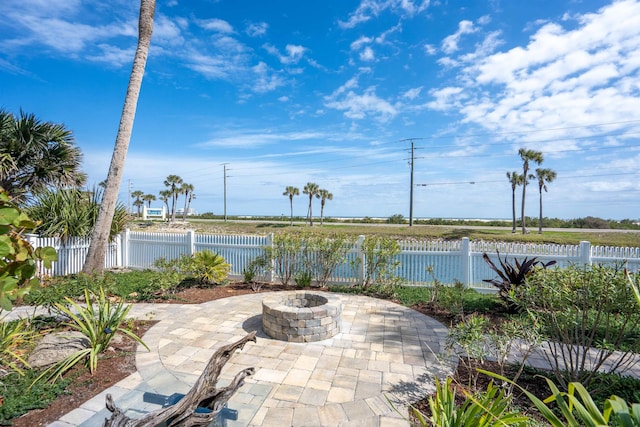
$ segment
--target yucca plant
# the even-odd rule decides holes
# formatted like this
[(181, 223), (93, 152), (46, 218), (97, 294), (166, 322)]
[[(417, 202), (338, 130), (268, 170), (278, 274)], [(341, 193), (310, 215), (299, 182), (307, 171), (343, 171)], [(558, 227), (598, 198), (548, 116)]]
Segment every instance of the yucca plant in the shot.
[(449, 376), (444, 383), (440, 383), (437, 377), (435, 379), (436, 393), (429, 398), (430, 416), (427, 421), (426, 416), (413, 407), (413, 412), (421, 426), (448, 427), (482, 427), (505, 426), (525, 426), (529, 420), (527, 416), (510, 409), (510, 399), (497, 387), (490, 383), (486, 392), (474, 396), (465, 392), (466, 399), (459, 407), (456, 403), (456, 393), (452, 385), (452, 380)]
[(0, 369), (5, 370), (5, 366), (21, 375), (25, 374), (21, 368), (30, 366), (22, 356), (22, 347), (32, 339), (33, 335), (33, 331), (28, 323), (22, 319), (11, 321), (0, 321)]
[(99, 355), (107, 349), (111, 340), (117, 331), (124, 334), (141, 344), (149, 351), (148, 347), (138, 336), (122, 325), (126, 324), (125, 319), (132, 305), (125, 306), (121, 300), (114, 307), (101, 286), (97, 295), (85, 289), (84, 294), (86, 306), (82, 306), (66, 296), (65, 299), (69, 306), (58, 303), (55, 304), (56, 309), (70, 319), (65, 325), (85, 335), (89, 342), (89, 347), (71, 355), (44, 372), (36, 381), (44, 377), (54, 381), (67, 371), (80, 362), (85, 361), (92, 375), (97, 368)]

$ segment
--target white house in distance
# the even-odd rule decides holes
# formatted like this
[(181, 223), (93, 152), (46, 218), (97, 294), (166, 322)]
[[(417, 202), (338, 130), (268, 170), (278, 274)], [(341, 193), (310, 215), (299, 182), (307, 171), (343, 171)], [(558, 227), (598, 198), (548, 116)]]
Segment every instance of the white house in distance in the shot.
[(166, 220), (166, 210), (164, 206), (160, 208), (149, 208), (145, 206), (144, 208), (143, 206), (143, 219), (146, 220), (162, 220), (162, 221)]
[[(197, 213), (193, 208), (189, 208), (187, 211), (187, 216), (189, 216), (196, 215)], [(183, 216), (184, 208), (179, 208), (177, 209), (176, 210), (176, 217), (181, 216), (179, 217)]]

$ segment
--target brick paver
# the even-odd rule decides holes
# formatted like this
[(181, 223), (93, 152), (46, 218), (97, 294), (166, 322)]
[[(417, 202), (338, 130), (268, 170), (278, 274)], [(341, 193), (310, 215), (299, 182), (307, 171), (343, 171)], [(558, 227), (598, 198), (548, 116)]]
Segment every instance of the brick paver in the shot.
[[(443, 356), (447, 329), (440, 323), (415, 311), (388, 301), (361, 296), (333, 294), (339, 296), (343, 306), (341, 332), (332, 338), (312, 343), (289, 343), (270, 338), (261, 329), (261, 301), (268, 293), (232, 297), (196, 305), (160, 304), (135, 304), (130, 314), (138, 318), (152, 318), (159, 321), (143, 338), (152, 351), (139, 348), (137, 355), (137, 372), (112, 388), (116, 402), (129, 416), (140, 417), (146, 412), (159, 408), (164, 398), (174, 393), (185, 393), (193, 384), (216, 348), (235, 341), (253, 330), (257, 330), (257, 343), (249, 343), (231, 358), (220, 378), (220, 386), (228, 383), (238, 371), (249, 366), (256, 367), (255, 373), (228, 402), (229, 416), (225, 421), (227, 426), (309, 426), (360, 425), (365, 426), (408, 425), (389, 403), (388, 399), (402, 412), (410, 401), (433, 391), (433, 381), (424, 379), (449, 372), (452, 361), (443, 362), (437, 356)], [(95, 398), (51, 426), (101, 426), (106, 414)]]

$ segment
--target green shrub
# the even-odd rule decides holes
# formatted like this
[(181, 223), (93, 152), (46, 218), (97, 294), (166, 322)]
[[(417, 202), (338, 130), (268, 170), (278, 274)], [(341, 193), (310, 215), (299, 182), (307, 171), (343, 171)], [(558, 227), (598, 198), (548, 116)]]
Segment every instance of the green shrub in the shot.
[(190, 271), (197, 282), (207, 285), (220, 284), (226, 279), (231, 267), (225, 260), (223, 257), (209, 250), (204, 250), (196, 253), (193, 257), (192, 263), (190, 267)]
[(302, 240), (298, 235), (288, 232), (276, 234), (273, 239), (272, 245), (264, 247), (265, 253), (270, 263), (273, 263), (275, 273), (279, 278), (282, 284), (286, 286), (291, 280), (298, 269), (300, 252), (302, 245)]
[(297, 270), (301, 270), (310, 272), (315, 280), (318, 287), (326, 287), (329, 279), (337, 267), (345, 261), (347, 253), (353, 247), (354, 241), (353, 236), (342, 234), (327, 236), (319, 234), (309, 233), (300, 234), (300, 254)]
[(39, 286), (40, 281), (36, 275), (38, 262), (42, 263), (44, 267), (51, 268), (52, 262), (57, 260), (57, 254), (53, 247), (33, 248), (25, 239), (23, 233), (33, 230), (36, 225), (17, 205), (13, 203), (5, 190), (0, 189), (0, 311), (12, 309), (14, 301), (23, 297), (31, 291)]
[(8, 375), (2, 378), (2, 394), (3, 402), (0, 406), (0, 425), (10, 425), (12, 420), (34, 409), (40, 409), (45, 408), (59, 396), (65, 393), (65, 389), (73, 379), (65, 379), (58, 381), (54, 384), (42, 381), (34, 383), (39, 373), (33, 370), (26, 370), (24, 376), (14, 373)]
[(401, 214), (394, 214), (387, 218), (386, 223), (391, 224), (405, 224), (405, 219), (403, 215)]
[[(582, 267), (572, 266), (565, 269), (541, 270), (527, 279), (526, 285), (515, 294), (519, 304), (526, 309), (531, 319), (539, 325), (550, 343), (544, 353), (553, 370), (556, 380), (566, 389), (569, 382), (580, 382), (588, 387), (597, 370), (623, 372), (633, 358), (633, 352), (640, 350), (640, 341), (638, 337), (640, 321), (640, 311), (634, 302), (634, 293), (622, 268), (595, 265)], [(615, 351), (620, 351), (616, 356), (621, 358), (609, 364)]]
[(308, 288), (310, 287), (312, 282), (313, 276), (310, 272), (303, 270), (299, 270), (301, 271), (296, 272), (294, 279), (296, 283), (297, 286), (301, 288)]
[(263, 281), (266, 280), (266, 275), (270, 270), (271, 266), (270, 261), (267, 255), (264, 253), (251, 260), (243, 270), (243, 279), (245, 283), (253, 284), (257, 277)]
[[(364, 256), (364, 275), (362, 285), (365, 289), (375, 283), (383, 286), (389, 284), (393, 285), (398, 283), (398, 279), (395, 273), (400, 264), (396, 257), (401, 253), (400, 247), (395, 239), (383, 236), (371, 236), (364, 239), (360, 249)], [(355, 263), (357, 265), (360, 260)]]
[(184, 281), (185, 279), (190, 278), (201, 284), (210, 285), (222, 283), (226, 278), (230, 270), (230, 266), (223, 257), (209, 250), (205, 250), (195, 253), (193, 256), (185, 254), (178, 258), (170, 260), (162, 258), (159, 259), (153, 264), (165, 274), (170, 275), (170, 281), (177, 284)]

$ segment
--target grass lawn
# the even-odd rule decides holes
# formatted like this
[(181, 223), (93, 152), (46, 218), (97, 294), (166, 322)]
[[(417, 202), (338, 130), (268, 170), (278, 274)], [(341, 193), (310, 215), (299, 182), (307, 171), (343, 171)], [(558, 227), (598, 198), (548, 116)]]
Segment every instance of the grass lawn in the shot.
[[(587, 232), (577, 229), (557, 231), (543, 231), (543, 235), (537, 234), (537, 228), (532, 226), (530, 234), (512, 233), (510, 228), (483, 228), (458, 226), (404, 225), (394, 225), (380, 224), (374, 225), (326, 223), (322, 226), (314, 224), (313, 228), (305, 225), (294, 223), (293, 227), (287, 223), (271, 221), (230, 221), (190, 219), (184, 227), (193, 229), (200, 233), (223, 233), (260, 234), (307, 231), (312, 229), (314, 232), (330, 234), (337, 233), (346, 233), (356, 235), (382, 235), (403, 238), (438, 239), (455, 240), (467, 237), (473, 240), (566, 244), (575, 245), (582, 241), (589, 241), (593, 245), (640, 247), (640, 231), (636, 230), (623, 231), (619, 230), (605, 230), (594, 232)], [(133, 230), (153, 230), (164, 223), (155, 223), (151, 227), (144, 221), (133, 221), (130, 225)]]

